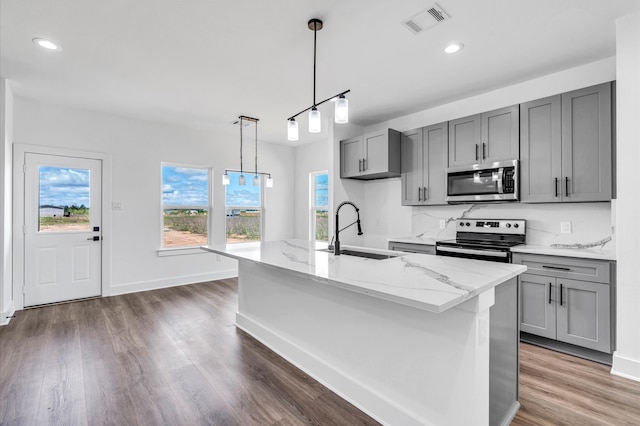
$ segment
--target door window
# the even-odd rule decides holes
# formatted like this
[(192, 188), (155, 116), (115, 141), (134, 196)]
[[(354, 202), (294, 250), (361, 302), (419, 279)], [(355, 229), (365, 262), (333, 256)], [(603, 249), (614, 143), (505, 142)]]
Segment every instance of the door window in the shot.
[(91, 223), (90, 198), (90, 191), (91, 171), (87, 169), (46, 166), (42, 165), (38, 167), (39, 185), (39, 213), (38, 232), (67, 232), (80, 231), (85, 232), (90, 230)]

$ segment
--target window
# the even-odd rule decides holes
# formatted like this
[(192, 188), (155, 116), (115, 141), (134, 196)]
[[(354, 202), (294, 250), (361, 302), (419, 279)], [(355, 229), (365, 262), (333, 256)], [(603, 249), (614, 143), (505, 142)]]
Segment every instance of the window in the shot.
[(320, 241), (328, 241), (328, 174), (326, 171), (310, 173), (310, 184), (311, 218), (310, 222), (311, 238)]
[(90, 185), (91, 181), (89, 169), (59, 167), (51, 166), (39, 166), (39, 232), (91, 231), (90, 204)]
[(262, 232), (264, 216), (264, 211), (262, 206), (263, 180), (261, 176), (259, 178), (259, 185), (253, 186), (254, 176), (248, 172), (245, 175), (246, 185), (239, 185), (239, 181), (240, 173), (229, 172), (230, 183), (226, 187), (226, 243), (236, 243), (258, 241), (262, 240)]
[(210, 191), (210, 182), (211, 174), (210, 169), (202, 167), (191, 167), (168, 164), (162, 164), (162, 248), (196, 247), (208, 244), (209, 226)]

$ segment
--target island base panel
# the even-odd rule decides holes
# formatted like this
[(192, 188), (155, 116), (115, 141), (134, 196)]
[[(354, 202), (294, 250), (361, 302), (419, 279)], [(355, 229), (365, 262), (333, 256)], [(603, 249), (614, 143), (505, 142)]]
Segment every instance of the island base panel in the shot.
[(434, 313), (338, 288), (320, 279), (314, 279), (241, 260), (239, 264), (239, 299), (237, 325), (280, 355), (383, 424), (424, 425), (489, 425), (489, 361), (490, 308), (493, 301), (493, 289), (443, 313)]

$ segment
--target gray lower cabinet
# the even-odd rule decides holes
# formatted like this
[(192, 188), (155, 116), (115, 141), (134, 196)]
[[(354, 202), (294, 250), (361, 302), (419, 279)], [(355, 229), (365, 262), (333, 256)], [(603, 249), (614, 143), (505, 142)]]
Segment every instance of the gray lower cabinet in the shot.
[(401, 151), (401, 169), (402, 205), (409, 206), (432, 205), (446, 205), (446, 189), (445, 172), (447, 161), (448, 126), (446, 122), (409, 131), (402, 134)]
[(400, 242), (390, 241), (388, 244), (388, 249), (390, 250), (410, 252), (412, 253), (429, 254), (435, 255), (435, 246), (433, 245)]
[(340, 142), (341, 178), (351, 178), (364, 180), (393, 177), (399, 177), (401, 171), (400, 166), (401, 162), (400, 155), (400, 133), (392, 129), (383, 130), (344, 140)]
[(612, 353), (611, 267), (610, 262), (537, 255), (524, 255), (514, 254), (514, 263), (528, 265), (528, 272), (519, 276), (520, 312), (521, 331), (535, 335), (607, 353)]
[(500, 161), (519, 159), (519, 109), (518, 104), (484, 113), (449, 121), (448, 163), (450, 167), (462, 166)]
[(612, 196), (612, 123), (611, 82), (521, 104), (520, 125), (521, 158), (520, 191), (522, 202), (567, 202), (610, 201)]

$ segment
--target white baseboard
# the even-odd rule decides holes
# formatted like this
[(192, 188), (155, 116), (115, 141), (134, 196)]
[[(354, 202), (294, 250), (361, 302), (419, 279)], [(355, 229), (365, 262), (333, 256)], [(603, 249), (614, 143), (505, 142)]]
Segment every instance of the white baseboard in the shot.
[(6, 310), (4, 312), (0, 312), (0, 326), (3, 326), (8, 325), (12, 317), (14, 316), (15, 312), (14, 302), (12, 301), (11, 301), (8, 306)]
[(238, 273), (237, 268), (210, 273), (176, 277), (166, 279), (145, 281), (112, 286), (110, 289), (110, 296), (126, 294), (177, 286), (217, 280), (237, 277)]
[(417, 425), (430, 425), (430, 423), (413, 414), (408, 410), (389, 400), (372, 389), (364, 385), (353, 378), (347, 373), (332, 366), (265, 326), (238, 312), (236, 316), (236, 326), (249, 334), (292, 364), (353, 405), (368, 415), (384, 425), (391, 424), (401, 424), (406, 426)]
[(640, 361), (624, 357), (617, 354), (617, 352), (614, 352), (613, 357), (613, 361), (612, 365), (611, 374), (630, 379), (636, 381), (640, 381)]

